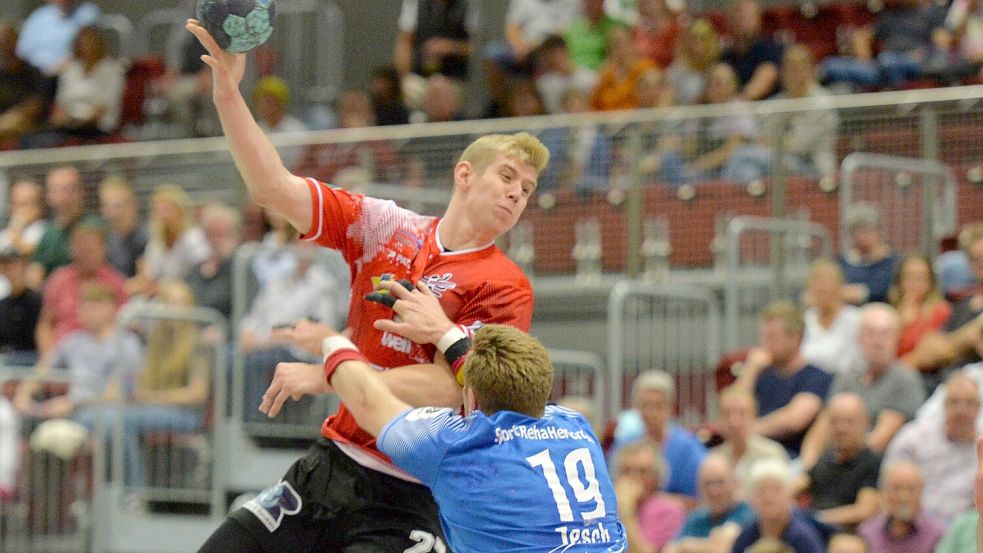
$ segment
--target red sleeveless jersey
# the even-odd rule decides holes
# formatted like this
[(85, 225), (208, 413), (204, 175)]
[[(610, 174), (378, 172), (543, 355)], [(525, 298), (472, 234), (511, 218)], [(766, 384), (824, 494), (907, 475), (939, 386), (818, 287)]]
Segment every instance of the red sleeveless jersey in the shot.
[[(424, 280), (439, 300), (447, 316), (458, 325), (476, 327), (482, 324), (507, 324), (528, 332), (530, 327), (533, 307), (533, 296), (530, 283), (521, 270), (494, 245), (466, 251), (443, 252), (437, 237), (438, 218), (420, 215), (398, 206), (394, 202), (365, 196), (330, 187), (313, 179), (307, 179), (312, 197), (312, 227), (301, 239), (339, 250), (351, 268), (352, 282), (348, 325), (352, 330), (351, 339), (372, 364), (383, 370), (408, 365), (433, 362), (436, 350), (433, 345), (419, 345), (399, 336), (374, 329), (373, 322), (378, 319), (394, 317), (391, 308), (363, 299), (375, 286), (373, 280), (389, 274), (392, 279)], [(337, 413), (325, 419), (321, 432), (326, 438), (359, 446), (369, 454), (391, 465), (387, 457), (376, 450), (374, 437), (360, 429), (343, 403)]]

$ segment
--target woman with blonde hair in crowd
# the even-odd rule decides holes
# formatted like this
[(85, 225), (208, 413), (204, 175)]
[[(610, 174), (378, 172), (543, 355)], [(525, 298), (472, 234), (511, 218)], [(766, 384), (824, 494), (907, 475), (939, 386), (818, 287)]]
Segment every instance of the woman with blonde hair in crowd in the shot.
[(951, 305), (942, 297), (931, 262), (923, 255), (913, 254), (905, 257), (898, 263), (888, 295), (890, 303), (896, 308), (901, 318), (902, 328), (897, 355), (902, 356), (912, 351), (925, 336), (943, 329), (952, 312)]
[(678, 42), (678, 51), (674, 61), (666, 70), (667, 77), (674, 93), (673, 103), (677, 105), (694, 105), (703, 101), (710, 70), (719, 60), (721, 53), (719, 36), (711, 23), (704, 19), (697, 19), (688, 25)]
[(678, 39), (685, 27), (681, 22), (682, 16), (670, 9), (665, 0), (639, 0), (637, 7), (639, 15), (638, 20), (632, 29), (634, 48), (640, 55), (649, 59), (658, 67), (663, 69), (669, 66), (673, 59)]
[[(96, 428), (99, 423), (110, 429), (115, 422), (117, 409), (122, 409), (123, 433), (123, 453), (126, 485), (133, 487), (144, 487), (147, 480), (146, 453), (143, 449), (143, 438), (149, 433), (196, 432), (201, 430), (210, 389), (210, 362), (200, 338), (199, 326), (194, 321), (181, 319), (196, 303), (189, 285), (177, 280), (164, 280), (159, 283), (155, 301), (174, 309), (174, 316), (163, 318), (153, 324), (148, 334), (143, 368), (136, 375), (129, 402), (121, 406), (110, 404), (88, 409), (81, 422), (87, 427)], [(130, 502), (134, 508), (140, 508), (140, 498), (132, 497)]]
[(632, 44), (628, 29), (617, 27), (612, 29), (608, 37), (607, 57), (601, 68), (598, 83), (593, 92), (591, 99), (591, 107), (597, 111), (604, 111), (639, 108), (639, 102), (636, 92), (638, 82), (642, 75), (655, 66), (652, 61), (637, 54)]
[(150, 236), (138, 274), (128, 285), (130, 294), (143, 294), (151, 297), (155, 291), (156, 283), (165, 279), (184, 279), (190, 270), (208, 258), (210, 250), (203, 232), (194, 222), (191, 201), (185, 191), (176, 185), (165, 184), (158, 186), (151, 200)]

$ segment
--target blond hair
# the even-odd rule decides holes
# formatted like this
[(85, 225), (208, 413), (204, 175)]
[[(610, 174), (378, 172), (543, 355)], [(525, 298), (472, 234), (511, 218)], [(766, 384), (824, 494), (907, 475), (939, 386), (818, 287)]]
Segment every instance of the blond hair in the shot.
[(540, 341), (513, 327), (502, 325), (484, 325), (474, 336), (472, 352), (463, 366), (465, 386), (473, 390), (480, 410), (489, 415), (502, 410), (512, 411), (539, 418), (542, 414), (552, 388), (553, 369), (547, 350)]
[(769, 303), (762, 311), (760, 318), (763, 321), (780, 320), (783, 324), (786, 333), (790, 335), (802, 335), (804, 331), (804, 319), (803, 314), (800, 308), (790, 301), (784, 300)]
[[(187, 320), (163, 319), (154, 326), (147, 339), (147, 350), (144, 367), (138, 378), (140, 389), (158, 391), (180, 388), (189, 384), (192, 363), (199, 346), (199, 333), (195, 323)], [(162, 303), (176, 307), (192, 307), (195, 303), (194, 295), (189, 285), (181, 280), (167, 280), (160, 283), (157, 297)]]
[(718, 402), (722, 404), (725, 399), (734, 398), (747, 400), (752, 409), (752, 415), (756, 415), (759, 408), (757, 399), (754, 395), (744, 387), (733, 384), (726, 387), (719, 392)]
[(99, 196), (101, 197), (105, 194), (118, 192), (127, 195), (130, 199), (135, 199), (135, 193), (130, 183), (124, 176), (114, 175), (103, 179), (99, 185), (98, 192)]
[(843, 285), (845, 281), (842, 269), (836, 261), (826, 258), (821, 258), (816, 260), (811, 264), (807, 280), (808, 285), (812, 285), (816, 278), (824, 271), (830, 271), (837, 280), (839, 285)]
[[(169, 184), (166, 184), (157, 186), (151, 200), (152, 206), (162, 201), (171, 203), (176, 207), (181, 214), (181, 222), (180, 227), (172, 238), (176, 240), (188, 229), (193, 226), (193, 219), (191, 199), (185, 191), (177, 185)], [(158, 221), (153, 221), (151, 225), (151, 231), (153, 236), (162, 242), (166, 243), (165, 231)]]
[[(700, 18), (693, 21), (686, 29), (681, 45), (681, 52), (683, 61), (692, 68), (699, 70), (706, 70), (718, 61), (721, 52), (719, 34), (708, 20)], [(694, 42), (703, 42), (705, 47), (702, 56), (698, 58), (694, 57), (691, 49)]]
[(516, 158), (520, 162), (526, 163), (536, 168), (537, 174), (542, 172), (546, 167), (549, 161), (550, 155), (549, 151), (539, 139), (526, 132), (521, 132), (510, 135), (494, 134), (482, 136), (471, 143), (460, 156), (459, 162), (467, 162), (471, 164), (477, 174), (481, 174), (499, 156), (503, 155)]

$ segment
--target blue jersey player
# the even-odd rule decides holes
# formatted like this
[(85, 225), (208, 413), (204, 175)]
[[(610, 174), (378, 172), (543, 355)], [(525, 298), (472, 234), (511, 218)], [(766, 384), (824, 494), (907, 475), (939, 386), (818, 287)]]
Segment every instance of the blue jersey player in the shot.
[[(440, 511), (440, 520), (451, 549), (457, 553), (472, 551), (549, 552), (618, 552), (626, 550), (626, 532), (617, 517), (617, 501), (601, 448), (585, 419), (574, 411), (546, 404), (552, 385), (553, 370), (547, 351), (539, 341), (513, 327), (487, 324), (476, 332), (471, 350), (463, 364), (465, 417), (447, 408), (411, 408), (393, 395), (349, 340), (337, 335), (325, 339), (325, 378), (349, 407), (361, 427), (377, 437), (379, 450), (390, 456), (395, 464), (431, 488)], [(261, 409), (274, 416), (288, 396), (296, 398), (305, 393), (296, 384), (291, 364), (280, 364)], [(446, 551), (439, 539), (422, 531), (418, 537), (422, 551)]]

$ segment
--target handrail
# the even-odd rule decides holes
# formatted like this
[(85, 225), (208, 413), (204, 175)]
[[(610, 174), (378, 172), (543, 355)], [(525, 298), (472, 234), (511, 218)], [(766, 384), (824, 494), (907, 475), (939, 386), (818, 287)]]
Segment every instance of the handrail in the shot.
[[(473, 136), (497, 132), (513, 132), (517, 130), (539, 131), (553, 128), (598, 125), (618, 126), (633, 123), (653, 123), (663, 121), (675, 121), (744, 113), (761, 116), (792, 112), (882, 107), (887, 108), (937, 102), (958, 102), (967, 108), (983, 99), (983, 85), (909, 91), (899, 91), (799, 99), (778, 99), (739, 105), (680, 106), (584, 114), (566, 114), (530, 117), (466, 121), (284, 133), (272, 135), (271, 140), (276, 147), (299, 146), (313, 144), (395, 140), (462, 135)], [(98, 158), (101, 162), (143, 156), (173, 156), (208, 153), (225, 153), (228, 149), (225, 137), (169, 140), (137, 143), (68, 147), (49, 150), (31, 150), (0, 152), (0, 168), (37, 164), (65, 163), (82, 159)]]

